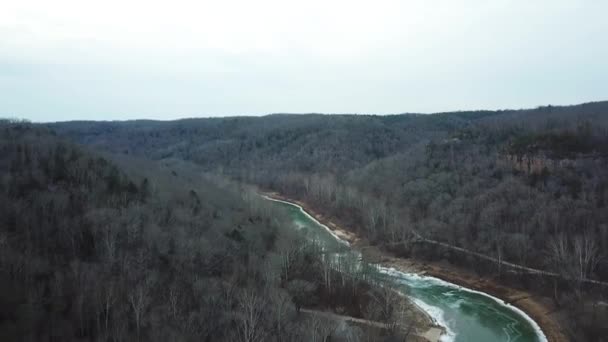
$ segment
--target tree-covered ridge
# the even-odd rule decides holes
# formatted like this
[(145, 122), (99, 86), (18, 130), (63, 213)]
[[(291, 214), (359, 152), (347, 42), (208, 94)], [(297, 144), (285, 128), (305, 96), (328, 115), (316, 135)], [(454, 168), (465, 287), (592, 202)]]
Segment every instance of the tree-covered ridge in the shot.
[[(549, 106), (526, 110), (459, 112), (428, 115), (410, 114), (388, 116), (274, 115), (258, 118), (193, 119), (167, 122), (58, 123), (50, 126), (60, 133), (99, 148), (157, 158), (180, 158), (194, 161), (206, 169), (279, 191), (287, 195), (308, 201), (327, 214), (340, 219), (378, 245), (392, 244), (395, 252), (421, 258), (444, 259), (484, 273), (496, 274), (519, 286), (523, 284), (552, 297), (573, 318), (567, 320), (573, 335), (590, 340), (607, 332), (597, 319), (601, 310), (594, 304), (605, 296), (602, 290), (582, 285), (581, 278), (608, 281), (608, 265), (605, 259), (608, 241), (608, 101), (560, 107)], [(413, 233), (502, 260), (561, 274), (563, 279), (555, 284), (551, 279), (531, 280), (527, 276), (518, 277), (494, 264), (476, 261), (450, 250), (416, 242)]]
[[(332, 274), (335, 283), (326, 283), (332, 273), (316, 246), (289, 229), (278, 229), (291, 223), (248, 189), (209, 175), (203, 177), (199, 167), (179, 160), (165, 160), (162, 164), (146, 160), (95, 153), (56, 136), (46, 129), (31, 124), (5, 121), (0, 123), (0, 327), (0, 340), (13, 341), (234, 341), (306, 341), (325, 338), (334, 331), (332, 323), (296, 314), (300, 307), (343, 307), (346, 313), (376, 320), (394, 320), (392, 316), (378, 316), (374, 310), (367, 310), (368, 291), (381, 298), (360, 275), (342, 273)], [(371, 331), (368, 336), (380, 340), (391, 336)], [(352, 336), (364, 336), (363, 330), (342, 330)]]
[[(210, 329), (218, 329), (224, 322), (222, 318), (207, 320), (202, 309), (214, 302), (218, 305), (228, 304), (213, 298), (212, 287), (221, 285), (220, 273), (232, 271), (230, 266), (241, 250), (227, 235), (230, 227), (217, 218), (224, 216), (241, 217), (242, 225), (262, 230), (263, 225), (249, 223), (238, 210), (213, 199), (226, 197), (226, 193), (213, 186), (198, 184), (193, 190), (173, 189), (160, 195), (169, 185), (158, 184), (149, 178), (137, 179), (127, 175), (109, 160), (92, 154), (26, 124), (3, 124), (1, 141), (2, 159), (1, 207), (2, 227), (2, 278), (3, 336), (9, 340), (18, 337), (36, 340), (51, 338), (63, 340), (77, 339), (88, 340), (97, 337), (114, 340), (130, 339), (140, 335), (151, 336), (153, 331), (169, 339), (209, 333), (202, 330), (189, 332), (187, 325), (204, 325)], [(207, 282), (195, 282), (191, 275), (209, 277)], [(152, 324), (152, 320), (166, 320), (167, 325)]]

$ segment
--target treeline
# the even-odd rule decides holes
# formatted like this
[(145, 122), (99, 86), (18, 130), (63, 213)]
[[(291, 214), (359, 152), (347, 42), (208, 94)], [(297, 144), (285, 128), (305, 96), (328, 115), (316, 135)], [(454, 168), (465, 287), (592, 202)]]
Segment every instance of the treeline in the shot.
[[(608, 207), (608, 101), (561, 107), (548, 106), (527, 110), (460, 112), (425, 115), (408, 114), (391, 116), (273, 115), (260, 118), (193, 119), (170, 122), (73, 122), (50, 125), (59, 133), (105, 150), (140, 155), (156, 159), (178, 158), (193, 161), (210, 171), (280, 192), (305, 201), (357, 230), (374, 244), (392, 245), (391, 249), (400, 255), (449, 261), (486, 274), (496, 275), (516, 286), (526, 286), (553, 298), (567, 317), (564, 324), (576, 339), (595, 340), (608, 335), (602, 319), (606, 314), (604, 307), (596, 304), (605, 301), (605, 289), (585, 285), (582, 279), (608, 280)], [(417, 242), (413, 231), (421, 236), (503, 260), (561, 274), (558, 280), (511, 274), (493, 263), (481, 262), (448, 249)]]
[(396, 318), (375, 308), (387, 307), (384, 292), (373, 290), (374, 272), (348, 268), (338, 271), (330, 267), (316, 246), (286, 227), (292, 222), (248, 189), (211, 175), (203, 177), (198, 166), (179, 161), (153, 162), (141, 159), (116, 157), (93, 152), (57, 137), (46, 129), (26, 123), (2, 121), (0, 127), (0, 341), (304, 341), (334, 339), (355, 341), (361, 338), (388, 339), (395, 333), (347, 326), (337, 332), (335, 322), (297, 313), (301, 307), (315, 308), (340, 307), (347, 314), (390, 322)]

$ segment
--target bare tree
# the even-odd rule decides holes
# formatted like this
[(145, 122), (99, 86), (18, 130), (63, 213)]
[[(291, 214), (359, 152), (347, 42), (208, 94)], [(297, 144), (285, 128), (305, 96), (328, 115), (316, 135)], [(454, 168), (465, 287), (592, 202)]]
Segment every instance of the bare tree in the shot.
[[(590, 278), (600, 260), (599, 250), (595, 240), (588, 234), (576, 235), (571, 244), (566, 235), (561, 234), (549, 240), (549, 250), (550, 260), (555, 271), (565, 279), (574, 283), (574, 287), (578, 296), (581, 296), (581, 287), (585, 280)], [(554, 290), (555, 297), (557, 300), (557, 290), (555, 285)]]
[(575, 237), (573, 241), (573, 248), (576, 259), (577, 259), (578, 273), (579, 280), (583, 280), (589, 278), (594, 271), (600, 259), (599, 256), (599, 250), (596, 243), (596, 240), (588, 234), (584, 234)]
[(114, 262), (116, 258), (117, 242), (117, 237), (114, 230), (112, 226), (108, 224), (104, 228), (104, 238), (103, 243), (107, 259), (110, 263)]
[(296, 311), (299, 313), (302, 306), (308, 299), (309, 301), (311, 296), (315, 289), (315, 285), (312, 283), (304, 280), (296, 279), (291, 281), (287, 285), (287, 289), (293, 299), (294, 303), (296, 307)]
[(177, 319), (179, 313), (180, 307), (179, 303), (180, 299), (180, 293), (178, 285), (175, 283), (169, 287), (168, 297), (168, 301), (170, 313), (173, 319)]
[(503, 275), (502, 274), (503, 258), (503, 251), (504, 237), (501, 236), (501, 234), (497, 234), (497, 238), (495, 240), (496, 255), (498, 271), (499, 276)]
[(249, 289), (248, 289), (241, 292), (238, 297), (238, 310), (236, 314), (237, 328), (238, 341), (251, 342), (263, 341), (267, 333), (263, 325), (263, 315), (264, 309), (267, 303), (265, 299), (254, 291)]
[(284, 331), (286, 327), (286, 322), (291, 312), (293, 312), (293, 305), (290, 297), (286, 292), (279, 290), (269, 294), (271, 300), (274, 319), (275, 321), (275, 328), (277, 341), (282, 341), (284, 336)]
[(398, 291), (389, 284), (385, 284), (384, 286), (375, 287), (369, 291), (370, 298), (374, 301), (370, 304), (371, 318), (379, 320), (385, 323), (389, 331), (394, 332), (397, 326), (397, 319), (399, 315), (400, 303), (402, 300), (401, 296)]
[(293, 264), (294, 263), (301, 248), (300, 246), (301, 242), (298, 239), (297, 235), (293, 234), (282, 234), (278, 237), (278, 241), (276, 243), (276, 249), (280, 259), (281, 267), (281, 280), (289, 279)]
[(138, 341), (140, 338), (140, 333), (145, 313), (150, 303), (151, 299), (150, 293), (152, 282), (153, 281), (149, 278), (144, 281), (141, 281), (132, 288), (128, 296), (129, 300), (133, 313), (136, 326)]
[(103, 297), (102, 299), (104, 307), (104, 324), (106, 333), (109, 333), (109, 321), (111, 314), (112, 307), (116, 300), (117, 295), (116, 286), (113, 281), (108, 281), (103, 288), (102, 293), (103, 291)]

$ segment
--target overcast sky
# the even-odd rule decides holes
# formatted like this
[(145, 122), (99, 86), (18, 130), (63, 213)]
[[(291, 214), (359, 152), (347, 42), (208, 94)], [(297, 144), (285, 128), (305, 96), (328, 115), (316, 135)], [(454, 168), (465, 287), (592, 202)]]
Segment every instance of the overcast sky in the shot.
[(266, 114), (279, 112), (372, 113), (432, 112), (453, 110), (518, 108), (549, 104), (571, 104), (608, 98), (608, 0), (427, 0), (413, 1), (301, 0), (297, 2), (282, 0), (147, 1), (109, 0), (102, 1), (62, 0), (7, 0), (0, 3), (0, 117), (16, 117), (39, 121), (83, 119), (171, 119), (183, 117)]

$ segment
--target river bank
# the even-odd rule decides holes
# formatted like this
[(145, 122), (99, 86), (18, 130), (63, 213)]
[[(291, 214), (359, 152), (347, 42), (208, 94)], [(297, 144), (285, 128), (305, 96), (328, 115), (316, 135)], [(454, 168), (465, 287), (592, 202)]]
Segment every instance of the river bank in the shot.
[(333, 234), (349, 242), (352, 246), (361, 251), (365, 259), (371, 262), (394, 268), (402, 272), (422, 274), (430, 276), (470, 289), (486, 293), (503, 301), (522, 311), (539, 325), (548, 340), (557, 342), (568, 341), (567, 337), (561, 330), (558, 322), (554, 315), (556, 311), (550, 300), (532, 294), (526, 291), (516, 289), (500, 284), (494, 279), (480, 277), (467, 270), (445, 263), (436, 263), (395, 257), (391, 253), (373, 246), (343, 225), (338, 221), (323, 214), (307, 203), (291, 199), (274, 192), (265, 192), (267, 196), (277, 199), (297, 204), (306, 210), (311, 216), (331, 229)]
[[(411, 340), (417, 342), (439, 342), (442, 336), (446, 331), (445, 326), (441, 324), (426, 310), (422, 308), (418, 302), (414, 301), (408, 296), (397, 290), (394, 290), (397, 295), (395, 305), (401, 309), (398, 310), (400, 317), (398, 321), (406, 323), (399, 326), (398, 330)], [(352, 237), (350, 233), (340, 230), (330, 228), (317, 219), (295, 202), (284, 200), (284, 197), (278, 195), (273, 193), (261, 193), (263, 197), (271, 201), (280, 203), (291, 207), (298, 208), (298, 212), (311, 222), (314, 222), (315, 226), (323, 229), (324, 233), (333, 237), (329, 240), (347, 245), (349, 249), (356, 250), (359, 256), (363, 255), (351, 245)], [(346, 320), (360, 325), (362, 321), (372, 322), (364, 319), (355, 318)], [(325, 312), (334, 317), (338, 314), (334, 312)], [(376, 323), (370, 325), (378, 328)], [(338, 315), (344, 318), (348, 316)], [(318, 312), (317, 309), (312, 311)]]

